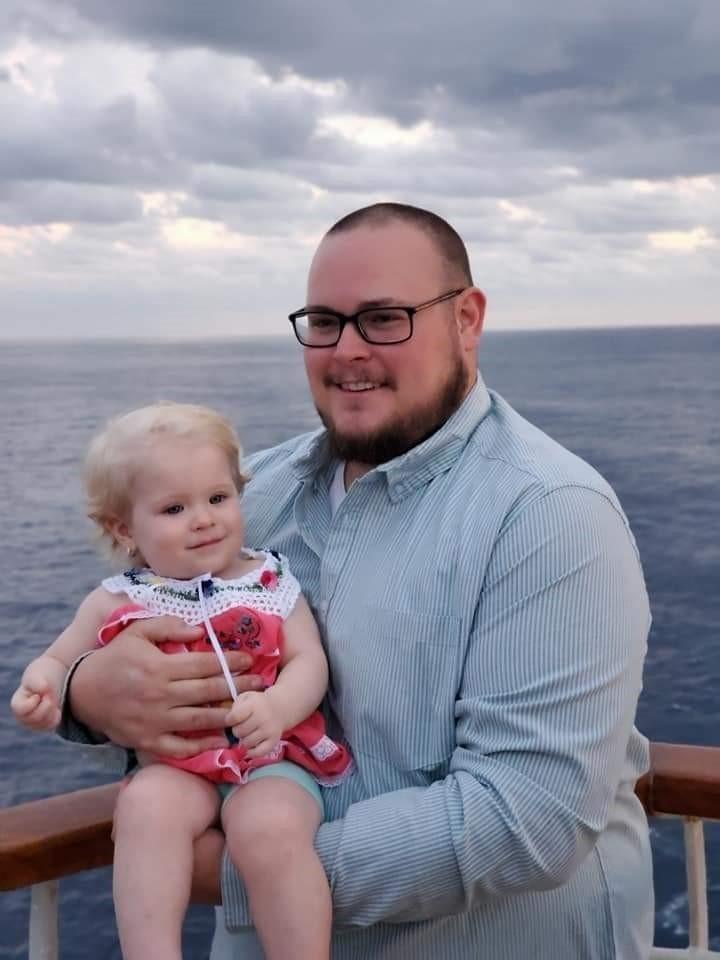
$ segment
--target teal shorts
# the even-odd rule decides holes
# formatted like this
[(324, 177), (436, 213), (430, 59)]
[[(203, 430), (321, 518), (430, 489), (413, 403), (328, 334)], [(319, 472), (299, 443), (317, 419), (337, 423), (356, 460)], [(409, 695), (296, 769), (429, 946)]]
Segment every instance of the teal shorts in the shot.
[[(316, 801), (322, 813), (324, 813), (324, 806), (320, 790), (316, 781), (307, 770), (287, 760), (283, 760), (270, 764), (252, 770), (248, 776), (248, 783), (267, 777), (279, 777), (291, 780), (307, 791)], [(235, 791), (242, 788), (242, 784), (222, 783), (217, 786), (222, 799), (223, 806)]]

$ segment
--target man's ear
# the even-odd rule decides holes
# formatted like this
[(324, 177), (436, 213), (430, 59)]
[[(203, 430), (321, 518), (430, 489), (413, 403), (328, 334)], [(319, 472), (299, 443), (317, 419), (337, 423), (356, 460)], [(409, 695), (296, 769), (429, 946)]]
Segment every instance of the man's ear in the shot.
[(478, 344), (483, 327), (486, 303), (486, 298), (483, 292), (477, 287), (469, 287), (460, 295), (456, 318), (463, 348), (469, 351), (475, 352)]

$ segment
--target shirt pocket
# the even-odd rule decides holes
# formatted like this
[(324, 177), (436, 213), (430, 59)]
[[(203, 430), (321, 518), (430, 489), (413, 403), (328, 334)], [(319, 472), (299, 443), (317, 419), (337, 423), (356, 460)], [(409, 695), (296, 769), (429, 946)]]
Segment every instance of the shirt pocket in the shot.
[(365, 605), (351, 622), (329, 631), (329, 648), (334, 706), (351, 747), (358, 756), (365, 755), (400, 770), (420, 770), (438, 767), (449, 758), (455, 748), (455, 705), (461, 667), (461, 618), (453, 616), (404, 611)]

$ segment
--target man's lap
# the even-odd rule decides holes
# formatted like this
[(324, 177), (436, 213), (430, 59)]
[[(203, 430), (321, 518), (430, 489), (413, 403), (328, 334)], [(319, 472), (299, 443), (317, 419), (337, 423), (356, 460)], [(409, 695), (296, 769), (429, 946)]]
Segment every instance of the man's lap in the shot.
[(264, 954), (253, 928), (245, 928), (237, 932), (229, 933), (225, 926), (223, 908), (218, 906), (215, 911), (216, 926), (209, 960), (264, 960)]

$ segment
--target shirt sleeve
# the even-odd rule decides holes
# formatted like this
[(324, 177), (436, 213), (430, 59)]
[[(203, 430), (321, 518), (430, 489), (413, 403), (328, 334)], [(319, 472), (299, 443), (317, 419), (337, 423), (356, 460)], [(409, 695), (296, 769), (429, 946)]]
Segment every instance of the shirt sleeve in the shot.
[(73, 663), (67, 673), (61, 695), (61, 719), (56, 732), (62, 739), (85, 746), (98, 747), (93, 752), (94, 757), (102, 761), (102, 765), (120, 774), (127, 772), (136, 765), (134, 751), (124, 749), (110, 742), (104, 734), (93, 730), (78, 721), (72, 714), (69, 701), (69, 687), (76, 669), (82, 661), (95, 651), (87, 651), (79, 656)]
[(320, 825), (315, 845), (332, 887), (336, 923), (361, 925), (421, 920), (456, 913), (497, 897), (560, 886), (570, 878), (605, 827), (621, 779), (631, 783), (639, 771), (625, 763), (641, 684), (649, 621), (648, 600), (635, 545), (623, 516), (605, 496), (585, 488), (568, 487), (546, 494), (507, 519), (494, 548), (472, 626), (456, 706), (456, 743), (447, 776), (425, 788), (411, 788), (380, 795), (350, 806), (344, 818)]

